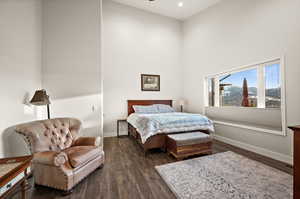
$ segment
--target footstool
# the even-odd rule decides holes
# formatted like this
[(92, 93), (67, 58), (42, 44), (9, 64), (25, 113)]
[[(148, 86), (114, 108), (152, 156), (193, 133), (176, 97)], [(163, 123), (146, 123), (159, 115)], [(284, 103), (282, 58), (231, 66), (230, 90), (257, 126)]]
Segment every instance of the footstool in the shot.
[(168, 134), (167, 137), (167, 152), (172, 155), (178, 160), (181, 160), (190, 156), (202, 154), (211, 154), (212, 152), (212, 137), (208, 134), (198, 131), (196, 132), (189, 132), (177, 134)]

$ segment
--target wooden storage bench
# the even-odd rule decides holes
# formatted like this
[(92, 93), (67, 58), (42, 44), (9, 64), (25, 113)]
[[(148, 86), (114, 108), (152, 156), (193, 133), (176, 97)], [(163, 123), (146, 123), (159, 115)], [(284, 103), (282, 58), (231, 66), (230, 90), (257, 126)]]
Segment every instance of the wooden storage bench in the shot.
[(167, 135), (167, 149), (168, 153), (173, 155), (176, 159), (180, 160), (193, 155), (206, 154), (211, 154), (212, 152), (212, 139), (210, 135), (199, 131), (197, 132), (190, 132), (178, 134), (171, 134)]

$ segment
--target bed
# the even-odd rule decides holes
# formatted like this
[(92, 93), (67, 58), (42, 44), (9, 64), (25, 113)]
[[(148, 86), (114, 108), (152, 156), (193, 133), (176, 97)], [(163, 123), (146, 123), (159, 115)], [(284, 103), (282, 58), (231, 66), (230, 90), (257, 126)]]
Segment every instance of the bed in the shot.
[(128, 100), (128, 116), (127, 120), (128, 124), (128, 134), (136, 140), (144, 149), (145, 153), (150, 149), (159, 148), (165, 151), (166, 149), (166, 138), (167, 134), (178, 133), (183, 133), (196, 131), (200, 131), (209, 134), (214, 131), (212, 122), (204, 116), (198, 114), (180, 113), (177, 112), (169, 113), (139, 114), (135, 113), (134, 106), (164, 105), (168, 105), (172, 107), (172, 100)]

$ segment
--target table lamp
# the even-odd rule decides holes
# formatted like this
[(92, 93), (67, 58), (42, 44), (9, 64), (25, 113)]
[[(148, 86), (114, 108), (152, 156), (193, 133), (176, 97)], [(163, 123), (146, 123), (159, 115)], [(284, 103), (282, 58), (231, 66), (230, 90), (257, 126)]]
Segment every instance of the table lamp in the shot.
[(42, 106), (47, 105), (47, 109), (48, 119), (50, 119), (50, 103), (51, 105), (49, 98), (49, 97), (46, 92), (46, 90), (42, 89), (44, 90), (39, 90), (35, 91), (35, 93), (33, 97), (30, 102), (32, 104), (38, 106)]
[(186, 100), (184, 99), (180, 99), (179, 102), (181, 112), (185, 111), (183, 109), (183, 108), (186, 103)]

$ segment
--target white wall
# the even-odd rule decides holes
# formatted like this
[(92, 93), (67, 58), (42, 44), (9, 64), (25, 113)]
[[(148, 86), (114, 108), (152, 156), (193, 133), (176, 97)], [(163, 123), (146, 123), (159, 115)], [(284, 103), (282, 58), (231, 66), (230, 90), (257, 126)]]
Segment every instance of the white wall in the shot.
[[(300, 1), (286, 0), (228, 0), (222, 2), (195, 16), (184, 22), (184, 96), (189, 100), (189, 110), (195, 112), (201, 112), (203, 108), (203, 78), (207, 75), (225, 71), (242, 65), (249, 64), (284, 55), (286, 59), (286, 88), (287, 118), (288, 124), (296, 124), (300, 122), (300, 92), (296, 85), (299, 85), (300, 63), (300, 59), (299, 55), (300, 49), (300, 25), (299, 21), (300, 15), (299, 9), (300, 5)], [(230, 141), (234, 140), (236, 144), (249, 144), (266, 153), (273, 153), (282, 159), (291, 160), (292, 152), (292, 134), (289, 132), (287, 137), (278, 136), (241, 129), (228, 127), (217, 125), (216, 128), (217, 135), (222, 136), (226, 141)]]
[(102, 110), (101, 97), (102, 93), (100, 60), (101, 50), (100, 40), (101, 36), (101, 0), (43, 0), (43, 67), (42, 71), (43, 77), (43, 86), (49, 94), (52, 102), (51, 107), (51, 117), (75, 117), (83, 120), (84, 135), (91, 136), (102, 135), (101, 120)]
[[(177, 99), (181, 97), (183, 92), (182, 81), (182, 37), (181, 22), (170, 18), (157, 15), (131, 7), (112, 2), (108, 0), (103, 0), (103, 30), (104, 48), (103, 52), (104, 84), (104, 132), (106, 136), (116, 135), (116, 120), (127, 117), (127, 100), (134, 99)], [(156, 74), (161, 76), (161, 92), (142, 92), (140, 83), (141, 79), (140, 75), (143, 74)]]
[[(107, 135), (116, 135), (116, 119), (127, 116), (126, 99), (177, 99), (183, 96), (188, 99), (190, 112), (199, 112), (203, 111), (203, 80), (204, 76), (247, 64), (285, 55), (286, 61), (287, 124), (296, 124), (300, 122), (300, 92), (295, 85), (299, 85), (298, 76), (300, 72), (300, 46), (299, 1), (285, 0), (227, 0), (185, 21), (183, 25), (179, 21), (108, 1), (104, 0), (104, 74), (100, 69), (101, 0), (44, 0), (42, 6), (40, 0), (0, 0), (0, 89), (2, 93), (0, 131), (0, 157), (11, 155), (18, 155), (26, 153), (24, 146), (9, 127), (15, 124), (36, 119), (34, 108), (23, 105), (23, 101), (29, 98), (37, 88), (41, 88), (41, 81), (51, 96), (52, 103), (51, 107), (52, 117), (63, 117), (68, 116), (77, 117), (84, 121), (84, 125), (87, 135), (101, 135), (102, 98), (103, 94), (101, 87), (104, 86), (104, 130)], [(285, 137), (231, 127), (217, 125), (216, 130), (219, 138), (267, 154), (275, 156), (282, 160), (291, 160), (292, 150), (292, 136), (291, 132)], [(141, 92), (140, 85), (140, 73), (161, 74), (161, 92)], [(100, 84), (104, 79), (105, 85)]]
[(38, 0), (1, 0), (0, 3), (0, 85), (1, 94), (0, 113), (0, 158), (6, 156), (15, 156), (24, 154), (28, 152), (24, 144), (12, 130), (11, 125), (36, 119), (33, 107), (28, 107), (23, 104), (25, 99), (32, 95), (35, 90), (41, 87), (41, 2)]

